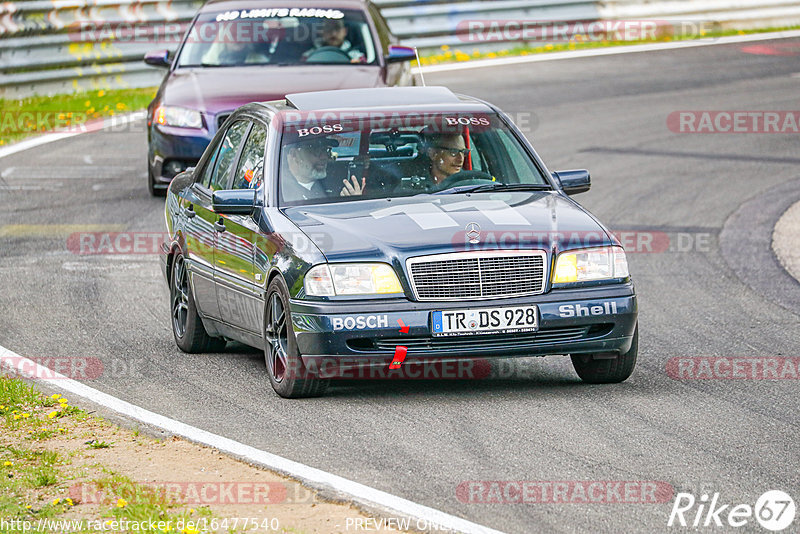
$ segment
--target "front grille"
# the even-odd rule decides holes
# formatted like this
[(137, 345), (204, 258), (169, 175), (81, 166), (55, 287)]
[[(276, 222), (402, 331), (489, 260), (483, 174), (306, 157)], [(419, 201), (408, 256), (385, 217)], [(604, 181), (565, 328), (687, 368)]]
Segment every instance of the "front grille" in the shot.
[(512, 252), (487, 252), (444, 254), (408, 259), (407, 263), (413, 290), (419, 301), (443, 300), (466, 300), (480, 298), (498, 298), (523, 296), (543, 293), (545, 280), (545, 251), (514, 251)]
[(511, 349), (532, 348), (549, 344), (590, 339), (608, 334), (613, 328), (613, 324), (597, 324), (599, 325), (567, 327), (543, 329), (533, 332), (455, 337), (422, 337), (370, 338), (351, 339), (347, 341), (351, 349), (368, 352), (377, 352), (394, 351), (398, 345), (406, 347), (409, 353), (420, 353), (455, 350)]
[(217, 130), (219, 130), (227, 119), (232, 113), (230, 112), (224, 112), (226, 113), (218, 114), (217, 117)]

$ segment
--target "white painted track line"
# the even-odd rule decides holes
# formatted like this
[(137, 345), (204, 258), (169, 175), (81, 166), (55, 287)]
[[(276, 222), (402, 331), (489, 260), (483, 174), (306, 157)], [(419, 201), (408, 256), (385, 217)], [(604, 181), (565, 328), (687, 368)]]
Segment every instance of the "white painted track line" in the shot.
[[(729, 44), (800, 37), (800, 30), (785, 31), (698, 39), (665, 43), (652, 43), (637, 45), (621, 45), (604, 48), (558, 52), (546, 52), (523, 56), (469, 61), (422, 67), (423, 74), (493, 67), (549, 61), (646, 52)], [(415, 67), (411, 72), (418, 75), (419, 67)]]
[(346, 495), (352, 502), (390, 517), (408, 517), (418, 521), (420, 525), (429, 525), (434, 532), (451, 531), (480, 534), (503, 534), (497, 531), (335, 475), (255, 448), (149, 411), (68, 378), (0, 346), (0, 366), (11, 370), (19, 376), (45, 383), (50, 388), (76, 395), (113, 411), (129, 419), (162, 429), (172, 434), (183, 437), (193, 442), (203, 444), (255, 464), (294, 478), (314, 489), (331, 490)]

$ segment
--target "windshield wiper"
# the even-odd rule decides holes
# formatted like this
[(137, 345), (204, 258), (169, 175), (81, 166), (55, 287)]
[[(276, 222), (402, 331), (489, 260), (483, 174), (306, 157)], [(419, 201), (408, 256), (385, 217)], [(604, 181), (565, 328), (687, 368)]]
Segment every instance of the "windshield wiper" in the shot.
[(470, 193), (494, 191), (539, 191), (552, 190), (551, 186), (544, 184), (507, 184), (496, 182), (486, 184), (462, 186), (457, 186), (433, 193), (435, 195), (451, 194)]

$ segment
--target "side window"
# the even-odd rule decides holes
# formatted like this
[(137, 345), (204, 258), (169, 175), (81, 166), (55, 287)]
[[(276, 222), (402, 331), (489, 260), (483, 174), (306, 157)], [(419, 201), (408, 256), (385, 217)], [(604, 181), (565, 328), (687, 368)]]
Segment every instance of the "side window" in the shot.
[(212, 176), (219, 151), (219, 147), (218, 145), (213, 148), (213, 153), (208, 159), (202, 172), (197, 181), (199, 183), (208, 189), (210, 182)]
[(228, 179), (234, 160), (248, 126), (249, 121), (236, 121), (228, 130), (223, 139), (219, 150), (216, 156), (216, 164), (208, 187), (213, 191), (227, 188)]
[(255, 189), (259, 187), (263, 180), (263, 172), (265, 152), (265, 146), (267, 134), (266, 129), (262, 124), (254, 123), (242, 152), (234, 178), (232, 189)]

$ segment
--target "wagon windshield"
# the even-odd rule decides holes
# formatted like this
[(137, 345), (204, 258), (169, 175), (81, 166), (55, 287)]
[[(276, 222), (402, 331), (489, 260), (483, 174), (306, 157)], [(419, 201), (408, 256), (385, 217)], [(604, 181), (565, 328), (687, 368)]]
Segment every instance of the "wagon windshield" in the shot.
[(487, 190), (504, 188), (535, 189), (550, 189), (549, 184), (529, 153), (515, 135), (495, 113), (439, 113), (435, 114), (403, 113), (361, 116), (356, 112), (324, 112), (320, 117), (311, 113), (289, 112), (284, 120), (279, 191), (282, 205), (295, 205), (338, 202), (362, 198), (385, 198), (466, 191), (471, 186)]
[(279, 66), (321, 64), (352, 65), (377, 65), (377, 55), (371, 32), (363, 12), (355, 10), (300, 8), (266, 8), (201, 14), (190, 29), (178, 59), (178, 67), (222, 67), (260, 65), (270, 65)]

